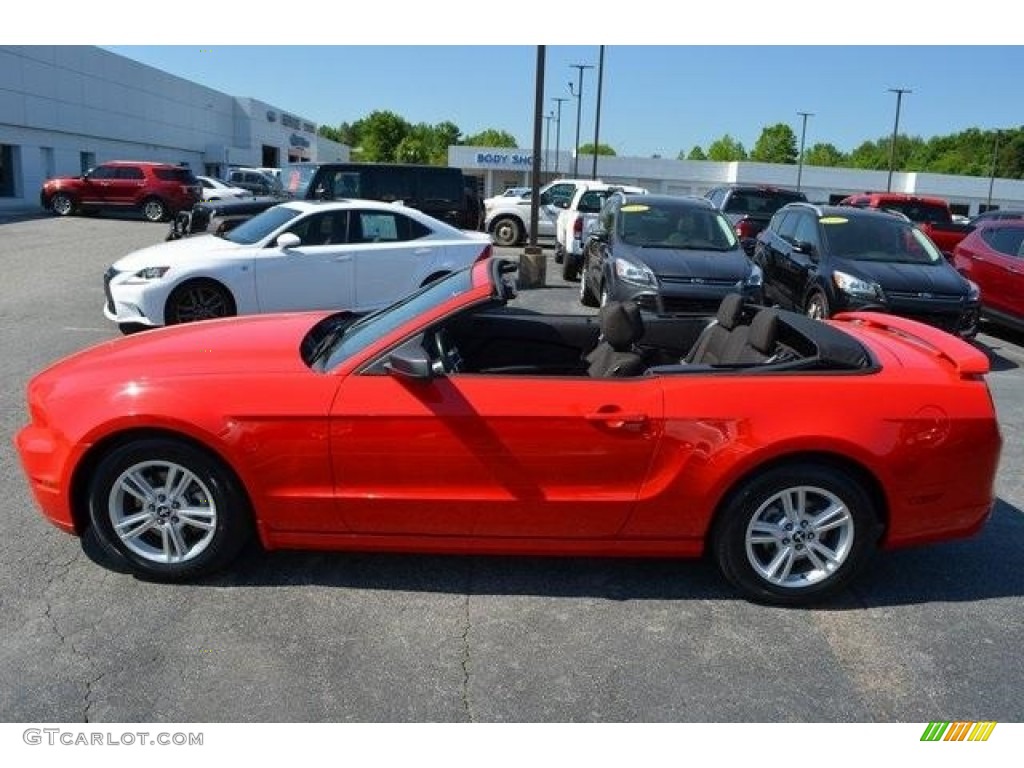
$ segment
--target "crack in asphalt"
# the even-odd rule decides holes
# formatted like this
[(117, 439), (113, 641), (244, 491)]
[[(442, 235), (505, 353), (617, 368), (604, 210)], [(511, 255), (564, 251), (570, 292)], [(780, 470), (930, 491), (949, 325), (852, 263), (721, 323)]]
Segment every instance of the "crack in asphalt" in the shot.
[(467, 722), (474, 722), (469, 689), (471, 670), (471, 649), (469, 637), (471, 629), (470, 606), (470, 599), (472, 590), (473, 572), (473, 563), (471, 559), (467, 573), (466, 593), (463, 603), (463, 630), (461, 635), (462, 649), (461, 665), (463, 674), (462, 681), (461, 701)]

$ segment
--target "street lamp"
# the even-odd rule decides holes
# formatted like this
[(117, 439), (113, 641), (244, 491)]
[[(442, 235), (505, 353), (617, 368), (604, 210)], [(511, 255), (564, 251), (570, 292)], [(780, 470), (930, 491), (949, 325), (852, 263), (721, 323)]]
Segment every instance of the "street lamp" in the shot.
[(802, 124), (800, 144), (798, 172), (796, 189), (799, 193), (801, 189), (802, 171), (804, 161), (804, 151), (807, 120), (808, 116), (813, 116), (814, 113), (798, 112), (797, 114), (802, 116)]
[(560, 154), (560, 128), (562, 103), (570, 99), (563, 97), (554, 97), (551, 99), (557, 103), (557, 115), (555, 120), (556, 126), (556, 142), (555, 175), (557, 176), (559, 172)]
[(891, 88), (887, 91), (897, 94), (897, 99), (896, 110), (892, 140), (890, 146), (889, 167), (888, 171), (887, 192), (891, 191), (891, 187), (895, 158), (895, 149), (897, 137), (902, 96), (906, 93), (912, 93), (910, 89), (895, 88)]
[(1000, 130), (996, 129), (995, 135), (992, 162), (988, 195), (986, 205), (986, 210), (990, 210), (993, 192), (994, 180), (996, 175), (998, 156), (1000, 134)]
[(603, 81), (605, 45), (599, 46), (599, 54), (598, 77), (594, 137), (594, 152), (592, 162), (592, 167), (591, 180), (597, 180), (597, 170), (599, 139), (599, 132)]
[(573, 162), (573, 178), (578, 178), (578, 160), (580, 141), (581, 113), (582, 105), (583, 73), (585, 69), (593, 69), (593, 65), (574, 64), (570, 67), (578, 69), (578, 86), (576, 91), (574, 91), (572, 81), (568, 83), (570, 94), (577, 99), (577, 113), (576, 124), (575, 147)]

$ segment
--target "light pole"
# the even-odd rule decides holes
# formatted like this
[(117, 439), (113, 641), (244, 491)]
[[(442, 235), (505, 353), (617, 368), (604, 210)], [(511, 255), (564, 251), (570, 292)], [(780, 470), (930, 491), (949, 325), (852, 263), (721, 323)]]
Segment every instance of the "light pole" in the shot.
[(581, 117), (582, 103), (583, 77), (584, 70), (593, 68), (592, 65), (574, 64), (570, 67), (578, 69), (578, 86), (575, 92), (571, 80), (568, 84), (570, 94), (577, 99), (577, 113), (576, 124), (575, 147), (573, 161), (573, 177), (578, 179), (578, 159), (580, 140)]
[(604, 57), (605, 45), (600, 45), (599, 50), (598, 81), (597, 88), (597, 94), (595, 118), (594, 143), (594, 149), (591, 178), (597, 180), (597, 169), (599, 138), (599, 133), (604, 64)]
[(898, 131), (899, 120), (902, 97), (905, 93), (912, 93), (910, 89), (895, 88), (891, 88), (887, 91), (897, 94), (897, 100), (895, 117), (893, 133), (890, 148), (889, 164), (887, 186), (887, 192), (891, 191), (891, 187), (895, 158), (895, 149)]
[(550, 132), (551, 122), (555, 116), (553, 111), (544, 116), (545, 126), (544, 162), (543, 166), (543, 170), (546, 175), (549, 171), (550, 137)]
[(556, 142), (555, 175), (557, 176), (559, 172), (560, 154), (560, 128), (562, 103), (570, 99), (563, 97), (554, 97), (551, 99), (557, 103), (557, 115), (555, 120), (556, 126)]
[(807, 122), (808, 117), (813, 116), (814, 113), (798, 112), (797, 114), (802, 117), (802, 124), (800, 144), (798, 172), (796, 189), (799, 193), (801, 189), (802, 171), (804, 161), (804, 156), (805, 138)]
[(1000, 134), (1000, 130), (996, 129), (995, 135), (992, 162), (988, 194), (986, 205), (986, 210), (990, 210), (993, 192), (994, 180), (996, 175), (998, 156)]

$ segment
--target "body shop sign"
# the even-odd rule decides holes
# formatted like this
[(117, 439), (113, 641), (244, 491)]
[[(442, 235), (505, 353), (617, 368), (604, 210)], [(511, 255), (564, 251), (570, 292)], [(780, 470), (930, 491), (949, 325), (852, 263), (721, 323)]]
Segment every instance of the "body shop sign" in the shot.
[(531, 166), (533, 161), (533, 156), (529, 154), (511, 153), (478, 152), (475, 157), (477, 165), (506, 168), (511, 167), (517, 168)]

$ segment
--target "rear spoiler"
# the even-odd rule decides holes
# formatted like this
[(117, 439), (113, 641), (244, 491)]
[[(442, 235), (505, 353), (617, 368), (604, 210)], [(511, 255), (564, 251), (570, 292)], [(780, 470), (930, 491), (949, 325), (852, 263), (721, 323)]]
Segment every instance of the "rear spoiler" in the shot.
[(990, 361), (986, 354), (965, 341), (942, 330), (911, 319), (879, 312), (843, 312), (835, 315), (832, 319), (838, 322), (855, 323), (902, 337), (929, 351), (935, 357), (944, 359), (953, 366), (959, 376), (964, 377), (980, 376), (990, 372)]

